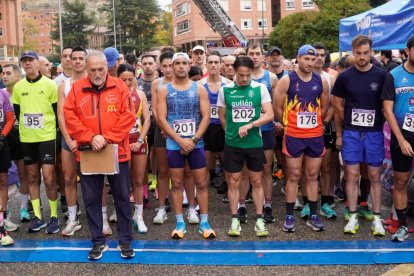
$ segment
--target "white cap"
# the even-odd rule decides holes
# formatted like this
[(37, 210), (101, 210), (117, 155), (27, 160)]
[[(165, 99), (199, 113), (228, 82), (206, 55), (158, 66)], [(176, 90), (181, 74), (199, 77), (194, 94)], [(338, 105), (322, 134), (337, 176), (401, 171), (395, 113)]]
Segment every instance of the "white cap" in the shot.
[(192, 50), (192, 52), (197, 51), (195, 50), (200, 50), (204, 52), (205, 54), (205, 50), (203, 46), (199, 45), (195, 46)]
[(188, 54), (181, 52), (176, 53), (174, 54), (172, 59), (172, 63), (174, 63), (174, 61), (180, 58), (184, 58), (185, 59), (189, 62), (190, 62), (190, 58), (189, 58)]

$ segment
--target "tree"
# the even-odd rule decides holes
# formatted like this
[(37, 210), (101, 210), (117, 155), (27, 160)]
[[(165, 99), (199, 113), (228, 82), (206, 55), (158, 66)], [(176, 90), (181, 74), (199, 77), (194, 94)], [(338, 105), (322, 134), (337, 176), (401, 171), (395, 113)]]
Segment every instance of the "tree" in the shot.
[(22, 51), (29, 50), (33, 50), (37, 48), (38, 46), (35, 39), (34, 38), (35, 35), (38, 35), (39, 31), (37, 27), (33, 18), (24, 18), (23, 23), (23, 46)]
[[(82, 0), (75, 0), (73, 1), (63, 0), (63, 11), (61, 16), (62, 18), (62, 25), (63, 43), (64, 47), (67, 46), (80, 46), (88, 49), (88, 36), (93, 32), (95, 21), (95, 12), (87, 12), (86, 7), (86, 3)], [(59, 28), (57, 27), (52, 33), (52, 38), (59, 41)], [(59, 26), (58, 18), (56, 18), (55, 26)]]
[(170, 12), (165, 12), (167, 11), (163, 12), (161, 20), (156, 32), (154, 36), (154, 39), (155, 45), (172, 45), (173, 43), (173, 32), (172, 17), (172, 13)]
[[(123, 52), (131, 52), (136, 49), (139, 52), (149, 48), (155, 44), (154, 38), (159, 20), (158, 17), (160, 10), (156, 0), (115, 0), (115, 24), (117, 36), (117, 47), (122, 49)], [(107, 0), (103, 5), (99, 11), (107, 13), (107, 24), (109, 32), (113, 32), (114, 28), (113, 15), (113, 4), (112, 0)], [(114, 46), (113, 36), (110, 36), (107, 46)]]

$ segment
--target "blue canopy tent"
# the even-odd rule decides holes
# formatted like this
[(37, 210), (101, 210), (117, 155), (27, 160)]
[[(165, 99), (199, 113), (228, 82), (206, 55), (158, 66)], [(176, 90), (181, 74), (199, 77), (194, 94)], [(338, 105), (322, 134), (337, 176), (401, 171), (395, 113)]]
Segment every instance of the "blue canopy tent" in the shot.
[(339, 51), (347, 51), (352, 49), (351, 44), (354, 37), (359, 34), (367, 35), (369, 37), (373, 40), (373, 48), (377, 50), (402, 49), (406, 47), (405, 45), (408, 38), (414, 35), (414, 0), (393, 0), (383, 5), (363, 13), (347, 18), (341, 19), (339, 24)]

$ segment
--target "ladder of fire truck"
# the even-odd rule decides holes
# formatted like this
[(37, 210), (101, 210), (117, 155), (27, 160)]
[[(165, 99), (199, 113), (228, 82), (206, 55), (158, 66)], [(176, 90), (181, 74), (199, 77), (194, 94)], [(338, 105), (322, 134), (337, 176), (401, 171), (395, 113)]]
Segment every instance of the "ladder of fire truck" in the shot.
[(226, 47), (242, 47), (247, 45), (247, 40), (242, 33), (224, 10), (220, 4), (215, 0), (192, 0), (197, 5), (201, 12), (201, 14), (213, 30), (221, 35), (224, 43)]

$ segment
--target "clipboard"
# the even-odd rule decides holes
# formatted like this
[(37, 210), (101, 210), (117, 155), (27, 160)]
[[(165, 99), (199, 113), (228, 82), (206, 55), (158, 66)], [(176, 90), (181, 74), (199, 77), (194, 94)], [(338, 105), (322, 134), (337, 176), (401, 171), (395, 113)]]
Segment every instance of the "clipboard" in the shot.
[(108, 175), (114, 175), (119, 173), (118, 144), (107, 144), (102, 150), (98, 151), (88, 150), (84, 151), (80, 151), (80, 169), (82, 174), (87, 175), (103, 174)]

